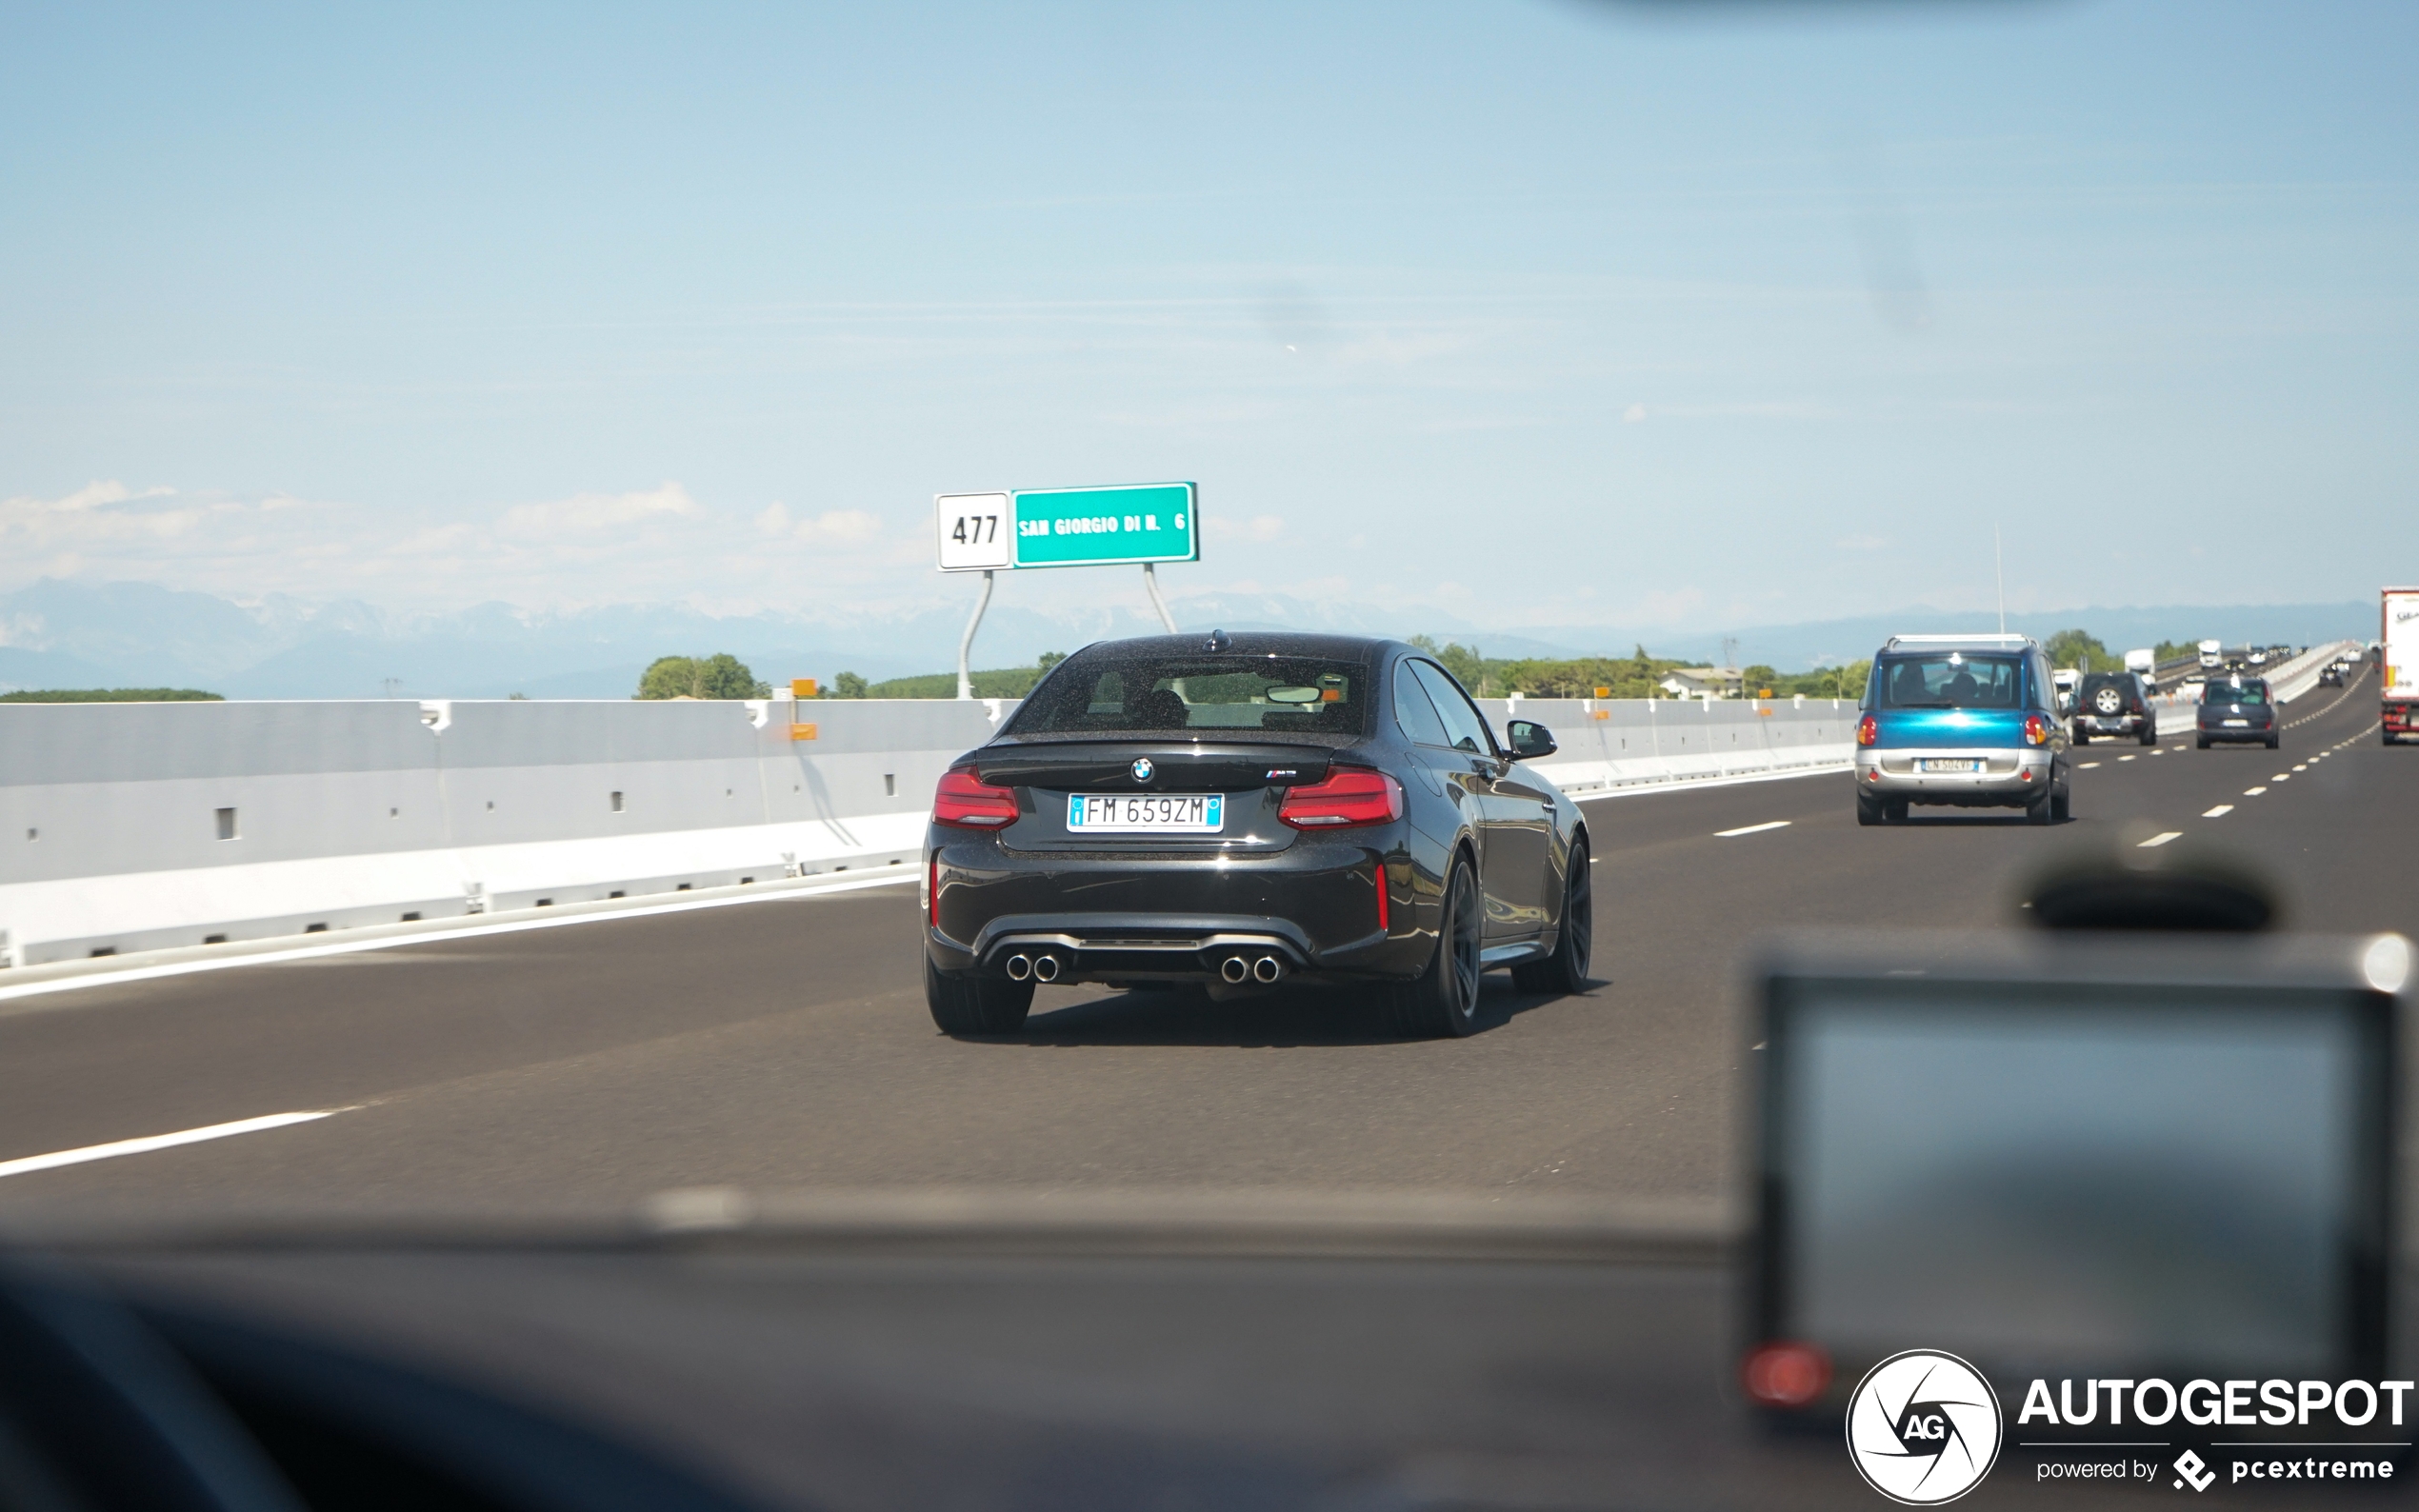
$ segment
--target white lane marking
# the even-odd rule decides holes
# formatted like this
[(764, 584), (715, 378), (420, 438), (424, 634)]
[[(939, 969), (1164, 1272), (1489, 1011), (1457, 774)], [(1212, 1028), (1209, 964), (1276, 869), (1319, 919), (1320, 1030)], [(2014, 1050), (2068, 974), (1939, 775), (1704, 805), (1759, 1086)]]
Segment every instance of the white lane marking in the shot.
[(2080, 763), (2080, 769), (2089, 769), (2098, 767), (2102, 765), (2099, 761)]
[(2277, 774), (2273, 774), (2270, 781), (2274, 783), (2280, 783), (2289, 781), (2291, 777), (2287, 773), (2281, 773)]
[(2265, 785), (2255, 786), (2245, 790), (2245, 796), (2257, 796), (2263, 794), (2268, 790)]
[(2164, 832), (2139, 843), (2139, 848), (2149, 848), (2163, 846), (2181, 836), (2181, 832)]
[(816, 898), (835, 893), (917, 882), (921, 866), (886, 867), (882, 873), (811, 888), (790, 888), (728, 897), (700, 899), (586, 913), (492, 923), (230, 956), (222, 959), (180, 961), (0, 987), (0, 1002), (70, 990), (130, 983), (200, 972), (312, 959), (482, 936), (793, 899)]
[(2162, 747), (2151, 752), (2152, 756), (2161, 756), (2168, 753), (2166, 748)]
[(2204, 812), (2201, 817), (2208, 818), (2214, 818), (2221, 817), (2233, 811), (2233, 805), (2219, 805)]
[(1731, 829), (1715, 833), (1714, 838), (1731, 838), (1788, 826), (1792, 823), (1789, 821), (1774, 821)]
[(2308, 764), (2300, 764), (2293, 766), (2292, 770), (2296, 772), (2306, 771)]
[(320, 1120), (350, 1109), (337, 1108), (273, 1114), (159, 1135), (131, 1139), (0, 1162), (0, 1178), (157, 1150)]
[(2137, 756), (2129, 754), (2116, 758), (2121, 763), (2135, 760)]

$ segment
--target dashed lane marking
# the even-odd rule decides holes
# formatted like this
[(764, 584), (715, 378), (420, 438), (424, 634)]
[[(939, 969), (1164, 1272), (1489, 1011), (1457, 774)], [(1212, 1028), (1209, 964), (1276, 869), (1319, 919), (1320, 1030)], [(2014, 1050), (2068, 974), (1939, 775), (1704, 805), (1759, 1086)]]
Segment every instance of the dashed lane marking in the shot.
[(2257, 796), (2263, 794), (2268, 790), (2265, 785), (2253, 786), (2246, 789), (2244, 796)]
[(148, 1136), (0, 1162), (0, 1178), (152, 1151), (320, 1120), (351, 1109), (335, 1108), (273, 1114), (159, 1135)]
[(2081, 763), (2079, 769), (2091, 769), (2100, 766), (2102, 764), (2096, 761)]
[(2119, 763), (2129, 762), (2136, 759), (2136, 756), (2129, 754), (2115, 758)]
[(2172, 831), (2159, 834), (2139, 843), (2139, 848), (2149, 848), (2163, 846), (2182, 836), (2180, 831)]
[(2223, 816), (2233, 811), (2233, 805), (2220, 805), (2203, 812), (2201, 817), (2212, 819)]
[(1793, 822), (1786, 821), (1773, 821), (1731, 829), (1715, 833), (1714, 838), (1732, 838), (1789, 826)]

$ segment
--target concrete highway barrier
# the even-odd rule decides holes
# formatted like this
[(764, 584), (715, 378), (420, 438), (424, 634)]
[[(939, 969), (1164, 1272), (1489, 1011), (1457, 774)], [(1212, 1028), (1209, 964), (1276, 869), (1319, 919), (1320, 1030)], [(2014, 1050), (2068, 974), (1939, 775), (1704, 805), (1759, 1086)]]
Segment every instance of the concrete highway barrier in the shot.
[[(652, 895), (917, 863), (932, 787), (950, 759), (989, 738), (1010, 706), (997, 701), (635, 702), (376, 702), (0, 706), (0, 962), (10, 967)], [(1531, 718), (1554, 729), (1562, 750), (1538, 766), (1575, 796), (1846, 766), (1855, 706), (1840, 701), (1486, 701), (1491, 719)]]

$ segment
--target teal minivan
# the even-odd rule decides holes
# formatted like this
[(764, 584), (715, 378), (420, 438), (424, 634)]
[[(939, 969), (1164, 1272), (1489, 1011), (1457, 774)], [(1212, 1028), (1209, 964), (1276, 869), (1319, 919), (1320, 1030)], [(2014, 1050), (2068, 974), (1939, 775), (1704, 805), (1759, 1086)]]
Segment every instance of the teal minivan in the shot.
[(2006, 635), (1912, 635), (1892, 637), (1875, 655), (1863, 702), (1853, 763), (1859, 824), (1905, 823), (1911, 805), (2018, 808), (2036, 826), (2062, 822), (2070, 816), (2069, 741), (2047, 657), (2031, 637)]

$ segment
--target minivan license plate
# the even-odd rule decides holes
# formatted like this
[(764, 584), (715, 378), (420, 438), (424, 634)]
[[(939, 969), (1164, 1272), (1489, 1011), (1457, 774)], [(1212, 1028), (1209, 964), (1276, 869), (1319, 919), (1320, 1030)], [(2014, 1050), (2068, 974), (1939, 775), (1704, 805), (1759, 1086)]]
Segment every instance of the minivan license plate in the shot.
[(1926, 773), (1970, 773), (1980, 769), (1980, 762), (1970, 759), (1926, 759), (1919, 762), (1919, 769)]
[(1159, 832), (1177, 833), (1217, 833), (1223, 828), (1223, 795), (1094, 795), (1073, 794), (1069, 799), (1068, 829), (1090, 833)]

